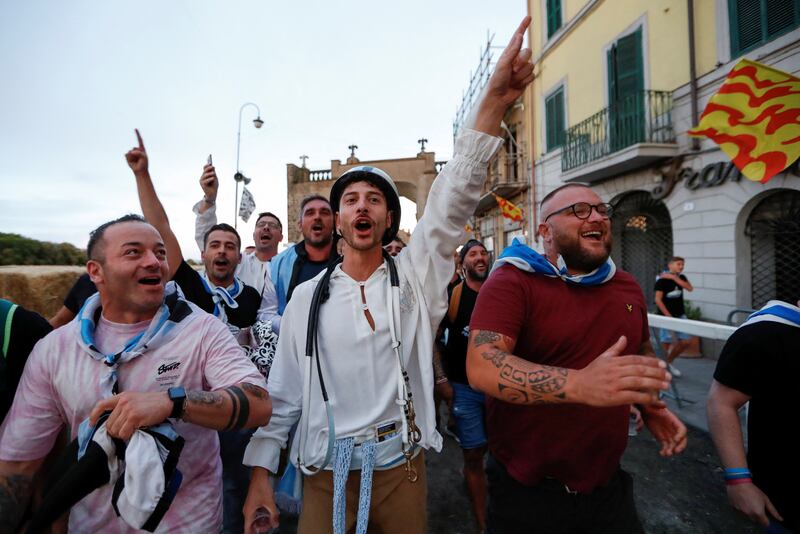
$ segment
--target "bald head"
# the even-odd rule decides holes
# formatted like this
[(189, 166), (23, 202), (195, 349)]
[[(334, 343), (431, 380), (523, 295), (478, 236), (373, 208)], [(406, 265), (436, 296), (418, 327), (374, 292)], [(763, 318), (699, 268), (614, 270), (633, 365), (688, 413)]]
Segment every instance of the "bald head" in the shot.
[(554, 212), (572, 204), (574, 202), (566, 202), (567, 197), (571, 198), (573, 195), (568, 193), (585, 193), (580, 195), (582, 197), (586, 196), (583, 194), (589, 194), (595, 198), (591, 203), (597, 203), (601, 200), (588, 185), (577, 183), (571, 183), (560, 186), (549, 193), (542, 199), (540, 207), (540, 215), (542, 222)]

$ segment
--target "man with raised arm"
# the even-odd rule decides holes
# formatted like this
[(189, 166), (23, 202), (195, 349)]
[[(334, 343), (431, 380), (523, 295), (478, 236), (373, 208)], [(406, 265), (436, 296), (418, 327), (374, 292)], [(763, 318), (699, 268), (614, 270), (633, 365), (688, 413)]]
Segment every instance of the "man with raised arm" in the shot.
[[(216, 430), (244, 428), (267, 424), (271, 410), (264, 379), (246, 358), (224, 324), (178, 296), (173, 284), (166, 285), (171, 271), (167, 261), (167, 248), (159, 232), (139, 216), (129, 215), (102, 225), (92, 232), (87, 248), (87, 270), (99, 292), (88, 299), (78, 319), (46, 336), (33, 350), (24, 371), (14, 403), (0, 431), (0, 532), (15, 532), (30, 495), (33, 478), (64, 425), (77, 437), (79, 425), (88, 418), (94, 424), (104, 411), (112, 411), (104, 427), (110, 436), (127, 441), (138, 428), (159, 424), (169, 418), (186, 443), (178, 463), (184, 481), (159, 527), (170, 532), (220, 531), (222, 507), (219, 479), (221, 470)], [(118, 517), (112, 505), (113, 480), (75, 504), (70, 513), (70, 532), (125, 532), (132, 529)]]
[[(240, 236), (234, 228), (226, 224), (216, 224), (207, 229), (203, 237), (202, 259), (205, 269), (204, 273), (198, 273), (185, 262), (178, 241), (171, 228), (166, 212), (157, 195), (149, 171), (148, 157), (140, 133), (136, 130), (138, 145), (126, 154), (127, 161), (135, 176), (140, 204), (145, 217), (159, 232), (164, 240), (167, 257), (170, 267), (168, 276), (178, 284), (188, 300), (220, 319), (243, 346), (250, 346), (251, 329), (256, 322), (262, 299), (258, 292), (235, 275), (242, 258)], [(243, 529), (241, 511), (248, 485), (248, 471), (242, 464), (244, 450), (251, 434), (251, 430), (237, 430), (219, 433), (223, 470), (224, 510), (224, 533), (238, 532)], [(259, 364), (259, 369), (265, 374), (263, 367)]]
[(490, 159), (503, 141), (498, 137), (504, 113), (533, 79), (529, 50), (521, 51), (524, 32), (531, 18), (526, 17), (501, 57), (481, 103), (473, 129), (464, 131), (456, 142), (455, 153), (431, 187), (426, 208), (409, 245), (394, 259), (382, 249), (397, 233), (400, 216), (399, 194), (391, 178), (382, 170), (369, 166), (352, 168), (333, 183), (330, 198), (338, 229), (348, 246), (342, 263), (333, 265), (309, 283), (298, 285), (287, 307), (270, 384), (276, 414), (271, 425), (258, 430), (247, 449), (245, 462), (255, 467), (244, 512), (249, 526), (258, 507), (266, 507), (276, 524), (277, 512), (267, 474), (278, 469), (278, 460), (293, 424), (299, 423), (288, 459), (306, 473), (299, 529), (300, 533), (378, 531), (388, 533), (421, 533), (427, 530), (425, 465), (422, 449), (441, 449), (441, 436), (436, 432), (433, 402), (432, 351), (433, 337), (447, 306), (445, 289), (452, 275), (452, 254), (477, 203)]
[(643, 532), (634, 507), (631, 477), (618, 466), (626, 445), (630, 404), (640, 404), (646, 425), (662, 445), (661, 454), (666, 456), (683, 451), (686, 444), (686, 428), (658, 399), (658, 392), (667, 388), (670, 378), (662, 362), (653, 357), (648, 334), (647, 309), (641, 289), (631, 275), (616, 269), (611, 259), (611, 205), (604, 203), (587, 185), (569, 184), (552, 191), (542, 199), (540, 233), (544, 242), (544, 256), (517, 241), (502, 253), (490, 278), (482, 287), (471, 319), (467, 371), (471, 386), (487, 394), (487, 421), (490, 455), (487, 464), (489, 495), (487, 526), (492, 533), (540, 532)]

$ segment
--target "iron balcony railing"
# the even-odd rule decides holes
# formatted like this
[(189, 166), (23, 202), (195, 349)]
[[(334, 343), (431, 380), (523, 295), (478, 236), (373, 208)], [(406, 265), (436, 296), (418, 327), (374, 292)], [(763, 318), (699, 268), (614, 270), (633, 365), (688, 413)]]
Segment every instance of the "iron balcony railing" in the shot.
[(675, 137), (671, 119), (672, 103), (671, 92), (647, 90), (632, 94), (595, 114), (581, 122), (567, 129), (561, 155), (562, 171), (567, 171), (591, 162), (638, 143), (675, 143)]

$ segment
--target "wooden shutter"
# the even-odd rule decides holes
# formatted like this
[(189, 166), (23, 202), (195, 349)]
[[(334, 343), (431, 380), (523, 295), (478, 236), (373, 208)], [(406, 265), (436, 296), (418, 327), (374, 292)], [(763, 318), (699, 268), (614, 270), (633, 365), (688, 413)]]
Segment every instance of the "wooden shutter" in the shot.
[(545, 102), (546, 122), (546, 150), (550, 151), (558, 147), (563, 145), (565, 133), (564, 100), (564, 92), (562, 87), (548, 97)]
[(548, 39), (562, 26), (561, 7), (561, 0), (547, 0), (546, 4), (547, 14), (547, 33)]
[(800, 25), (800, 0), (729, 0), (729, 11), (732, 55), (737, 56), (768, 41), (773, 38), (783, 34)]

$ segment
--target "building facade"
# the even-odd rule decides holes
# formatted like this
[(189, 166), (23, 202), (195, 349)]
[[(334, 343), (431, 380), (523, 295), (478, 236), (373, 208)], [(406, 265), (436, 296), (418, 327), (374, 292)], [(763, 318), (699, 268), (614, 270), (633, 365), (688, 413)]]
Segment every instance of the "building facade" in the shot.
[[(764, 185), (744, 178), (714, 142), (687, 137), (712, 94), (717, 91), (734, 65), (745, 57), (798, 76), (800, 72), (800, 0), (528, 0), (533, 22), (528, 35), (537, 77), (506, 121), (518, 147), (519, 169), (513, 179), (524, 183), (514, 197), (526, 207), (526, 222), (517, 229), (499, 231), (502, 220), (486, 202), (474, 225), (484, 237), (483, 228), (490, 230), (499, 251), (518, 230), (533, 246), (541, 246), (536, 236), (539, 219), (536, 207), (542, 197), (558, 186), (572, 182), (588, 183), (604, 201), (614, 203), (612, 256), (616, 264), (636, 277), (653, 309), (653, 284), (670, 255), (686, 258), (686, 273), (696, 289), (686, 296), (707, 319), (725, 321), (733, 309), (755, 309), (774, 297), (793, 302), (800, 298), (800, 164), (796, 163)], [(507, 143), (498, 165), (509, 155)]]

